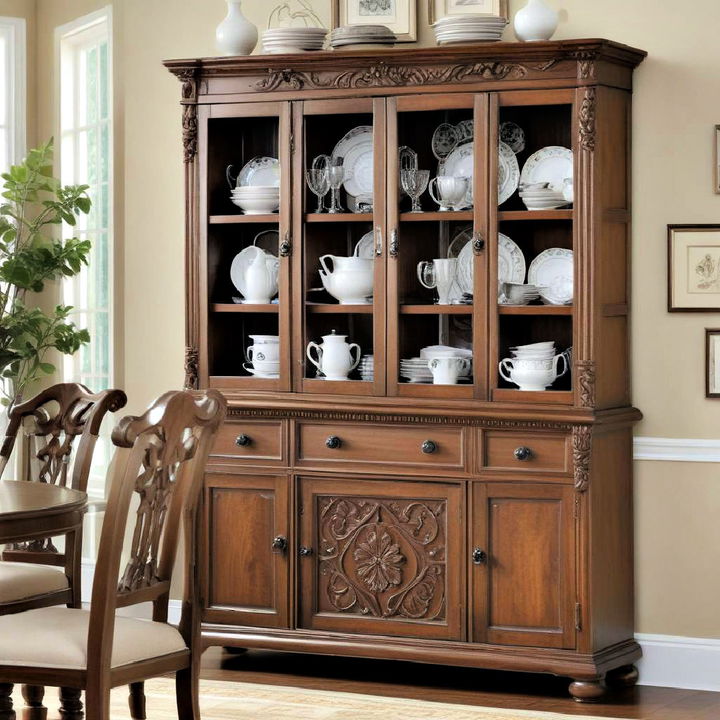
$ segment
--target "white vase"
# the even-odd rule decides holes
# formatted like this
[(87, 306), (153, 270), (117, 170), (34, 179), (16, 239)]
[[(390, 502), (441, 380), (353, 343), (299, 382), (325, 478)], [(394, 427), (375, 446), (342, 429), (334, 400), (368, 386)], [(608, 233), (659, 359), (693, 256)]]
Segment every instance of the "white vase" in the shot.
[(257, 44), (258, 38), (257, 27), (242, 14), (241, 5), (241, 0), (227, 0), (228, 12), (226, 16), (216, 29), (216, 46), (219, 52), (225, 55), (250, 55)]
[(514, 29), (516, 37), (520, 40), (525, 42), (550, 40), (557, 28), (558, 24), (558, 13), (546, 4), (544, 0), (528, 0), (527, 5), (517, 12), (514, 19)]

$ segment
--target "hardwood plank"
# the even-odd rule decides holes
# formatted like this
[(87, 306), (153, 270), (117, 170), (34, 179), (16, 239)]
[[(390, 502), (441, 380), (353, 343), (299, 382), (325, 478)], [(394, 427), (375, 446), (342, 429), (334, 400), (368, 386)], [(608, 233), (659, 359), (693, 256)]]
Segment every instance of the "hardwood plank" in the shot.
[(335, 223), (360, 222), (373, 223), (373, 213), (309, 213), (304, 216), (305, 223)]
[(550, 315), (571, 316), (573, 313), (573, 306), (528, 305), (524, 306), (502, 305), (498, 305), (498, 313), (501, 315)]
[(231, 215), (209, 215), (209, 224), (262, 224), (269, 223), (278, 224), (280, 221), (280, 215), (276, 213), (274, 214), (244, 215), (243, 214)]
[(531, 211), (528, 210), (504, 211), (497, 212), (499, 221), (533, 221), (556, 220), (573, 220), (574, 214), (573, 209), (559, 210)]
[(473, 305), (420, 305), (400, 305), (399, 311), (401, 315), (473, 315)]
[(443, 221), (448, 222), (452, 221), (473, 222), (473, 211), (436, 211), (432, 212), (413, 213), (409, 212), (402, 213), (398, 216), (401, 222), (430, 222)]
[(362, 305), (348, 305), (324, 303), (314, 303), (309, 302), (305, 304), (307, 313), (324, 314), (372, 314), (374, 309), (372, 304)]
[(279, 314), (279, 304), (250, 304), (228, 303), (214, 303), (211, 307), (212, 312), (221, 313), (260, 313)]

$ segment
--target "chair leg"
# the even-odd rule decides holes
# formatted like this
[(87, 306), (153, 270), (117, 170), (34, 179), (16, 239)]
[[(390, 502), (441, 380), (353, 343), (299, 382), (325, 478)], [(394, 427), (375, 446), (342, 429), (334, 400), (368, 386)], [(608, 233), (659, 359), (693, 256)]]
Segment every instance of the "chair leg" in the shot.
[(22, 685), (22, 694), (25, 701), (25, 706), (21, 714), (22, 720), (46, 720), (47, 716), (47, 708), (43, 705), (43, 701), (45, 689), (44, 686), (30, 685)]
[(146, 711), (146, 700), (144, 692), (144, 682), (138, 682), (129, 684), (129, 696), (128, 700), (129, 704), (131, 718), (134, 720), (146, 720), (147, 716)]
[[(60, 715), (63, 720), (83, 720), (84, 716), (82, 699), (81, 701), (82, 692), (80, 689), (74, 688), (60, 687)], [(91, 714), (92, 720), (100, 720), (100, 716)]]
[(87, 686), (85, 694), (85, 706), (88, 720), (110, 720), (110, 688), (104, 684), (100, 687), (94, 683)]
[(13, 702), (12, 698), (13, 684), (9, 683), (0, 683), (0, 720), (16, 720), (16, 714), (13, 708)]
[(199, 705), (199, 660), (191, 661), (191, 666), (176, 673), (176, 695), (178, 714), (179, 720), (201, 720)]

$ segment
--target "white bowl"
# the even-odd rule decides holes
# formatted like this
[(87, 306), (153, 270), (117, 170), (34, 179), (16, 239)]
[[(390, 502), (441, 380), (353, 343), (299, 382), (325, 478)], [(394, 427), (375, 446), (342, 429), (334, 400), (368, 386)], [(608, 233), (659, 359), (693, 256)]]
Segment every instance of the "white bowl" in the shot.
[(244, 213), (249, 215), (270, 214), (277, 211), (280, 203), (278, 198), (261, 198), (239, 197), (232, 197), (231, 202), (242, 209)]

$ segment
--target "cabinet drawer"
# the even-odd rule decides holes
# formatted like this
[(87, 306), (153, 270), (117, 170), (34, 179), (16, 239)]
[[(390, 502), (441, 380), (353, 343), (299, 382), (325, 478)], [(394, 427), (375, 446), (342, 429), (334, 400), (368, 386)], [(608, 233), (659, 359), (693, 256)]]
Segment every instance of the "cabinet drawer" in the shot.
[(283, 447), (284, 425), (283, 421), (254, 421), (250, 422), (226, 422), (219, 431), (211, 454), (215, 457), (238, 458), (280, 464), (284, 458)]
[(315, 461), (403, 467), (414, 467), (418, 472), (425, 468), (431, 471), (441, 468), (462, 471), (465, 465), (464, 428), (440, 428), (436, 426), (420, 427), (391, 427), (384, 425), (338, 423), (318, 424), (303, 423), (298, 425), (297, 438), (297, 459), (299, 464), (310, 465)]
[(484, 431), (483, 436), (482, 469), (487, 470), (539, 473), (571, 473), (571, 452), (569, 436), (561, 433), (497, 431)]

